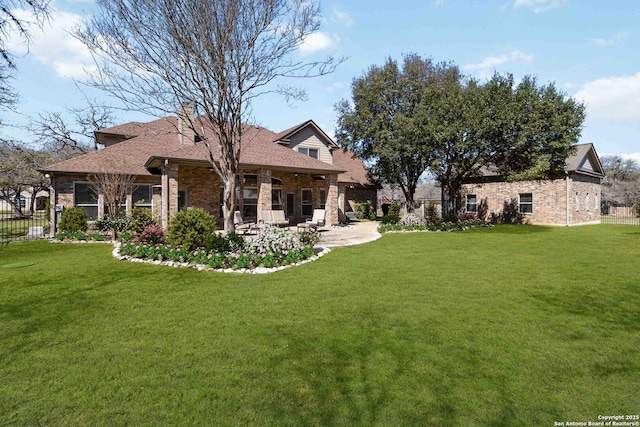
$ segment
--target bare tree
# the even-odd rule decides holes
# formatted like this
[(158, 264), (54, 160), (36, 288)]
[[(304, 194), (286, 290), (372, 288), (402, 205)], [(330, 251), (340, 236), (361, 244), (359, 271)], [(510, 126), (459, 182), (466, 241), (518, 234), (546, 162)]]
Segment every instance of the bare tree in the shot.
[(20, 38), (26, 42), (30, 42), (30, 28), (34, 24), (40, 27), (49, 15), (49, 0), (0, 0), (0, 107), (5, 108), (12, 108), (15, 104), (16, 94), (9, 83), (15, 69), (14, 57), (9, 50), (6, 43), (8, 38), (17, 33)]
[[(125, 203), (127, 194), (131, 193), (134, 189), (135, 175), (125, 174), (127, 173), (109, 172), (105, 171), (100, 173), (92, 174), (89, 179), (92, 183), (92, 188), (96, 194), (102, 194), (108, 212), (105, 214), (113, 220), (118, 216), (121, 206)], [(112, 236), (115, 242), (117, 238), (118, 228), (112, 220)]]
[(48, 153), (36, 150), (17, 144), (5, 142), (0, 142), (0, 199), (10, 204), (14, 210), (15, 216), (22, 217), (27, 215), (23, 210), (21, 204), (21, 196), (26, 192), (30, 193), (31, 204), (28, 208), (28, 214), (33, 214), (37, 192), (49, 189), (50, 181), (37, 170), (51, 163), (51, 158)]
[(87, 106), (80, 108), (67, 108), (66, 113), (57, 112), (40, 114), (29, 124), (29, 130), (42, 144), (43, 148), (50, 152), (59, 161), (80, 155), (98, 149), (97, 141), (94, 132), (101, 129), (115, 124), (112, 108), (99, 104), (95, 101), (87, 100)]
[(306, 38), (320, 27), (319, 6), (313, 0), (160, 0), (98, 0), (99, 11), (85, 28), (77, 31), (76, 35), (95, 55), (100, 70), (89, 83), (106, 91), (123, 101), (126, 108), (154, 115), (173, 114), (179, 105), (189, 103), (201, 117), (199, 121), (186, 116), (188, 130), (178, 129), (190, 135), (198, 134), (207, 146), (211, 165), (224, 183), (224, 200), (223, 207), (225, 230), (232, 230), (235, 205), (235, 182), (241, 149), (243, 124), (250, 121), (250, 106), (253, 99), (266, 93), (275, 92), (296, 99), (303, 99), (305, 92), (288, 86), (276, 86), (274, 80), (285, 77), (311, 77), (331, 73), (343, 59), (327, 58), (321, 61), (304, 61), (295, 59), (294, 53)]

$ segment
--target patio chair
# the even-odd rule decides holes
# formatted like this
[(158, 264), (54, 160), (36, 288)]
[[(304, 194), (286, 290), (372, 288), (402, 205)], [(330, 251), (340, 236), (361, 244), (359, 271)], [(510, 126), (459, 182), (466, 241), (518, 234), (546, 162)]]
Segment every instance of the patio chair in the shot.
[(305, 230), (310, 229), (317, 230), (318, 227), (325, 225), (325, 209), (316, 209), (313, 211), (313, 215), (311, 219), (308, 219), (303, 223), (296, 224), (299, 232), (301, 229)]
[(264, 224), (275, 225), (279, 227), (288, 227), (290, 222), (285, 216), (284, 210), (261, 210), (260, 213), (260, 222)]
[(244, 221), (239, 211), (235, 211), (234, 214), (234, 221), (235, 231), (238, 232), (243, 231), (245, 235), (246, 234), (256, 228), (258, 226), (253, 222), (244, 222)]

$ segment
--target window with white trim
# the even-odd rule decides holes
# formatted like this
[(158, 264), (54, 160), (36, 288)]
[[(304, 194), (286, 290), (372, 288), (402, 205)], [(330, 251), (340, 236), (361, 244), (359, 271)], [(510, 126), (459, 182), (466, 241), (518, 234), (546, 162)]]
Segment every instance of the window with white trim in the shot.
[(242, 201), (243, 205), (242, 216), (245, 220), (248, 218), (254, 220), (257, 218), (258, 192), (258, 187), (257, 189), (258, 182), (257, 175), (253, 174), (245, 174), (243, 178)]
[(318, 149), (314, 148), (300, 147), (298, 147), (298, 152), (313, 158), (318, 159), (319, 153), (318, 154)]
[(476, 195), (466, 195), (466, 211), (472, 213), (477, 213), (477, 200)]
[(88, 183), (76, 182), (74, 185), (74, 206), (79, 207), (85, 210), (91, 220), (98, 218), (98, 196), (93, 188), (92, 184)]
[(518, 212), (522, 214), (531, 214), (533, 211), (533, 200), (532, 193), (520, 193), (519, 196)]

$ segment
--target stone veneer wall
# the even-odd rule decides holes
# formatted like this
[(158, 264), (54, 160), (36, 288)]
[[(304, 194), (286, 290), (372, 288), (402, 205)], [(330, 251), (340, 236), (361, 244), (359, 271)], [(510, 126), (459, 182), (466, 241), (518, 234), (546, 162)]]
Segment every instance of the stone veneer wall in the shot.
[[(518, 208), (519, 194), (524, 193), (531, 193), (533, 197), (533, 213), (523, 215), (523, 222), (531, 224), (552, 225), (572, 225), (599, 222), (600, 196), (600, 179), (578, 175), (572, 175), (568, 182), (564, 179), (511, 182), (494, 182), (462, 185), (462, 201), (463, 207), (465, 202), (464, 196), (475, 193), (479, 211), (482, 203), (486, 203), (487, 219), (491, 218), (491, 215), (501, 216), (505, 209)], [(567, 223), (567, 183), (569, 194), (569, 217)]]

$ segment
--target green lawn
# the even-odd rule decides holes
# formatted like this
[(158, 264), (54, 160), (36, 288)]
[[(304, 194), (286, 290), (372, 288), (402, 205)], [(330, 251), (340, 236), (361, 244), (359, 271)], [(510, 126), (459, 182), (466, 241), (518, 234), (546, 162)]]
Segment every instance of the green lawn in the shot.
[(640, 413), (640, 227), (602, 225), (566, 228), (504, 226), (453, 233), (394, 233), (366, 245), (336, 249), (318, 261), (268, 275), (225, 274), (115, 261), (107, 244), (51, 244), (44, 241), (12, 244), (0, 249), (0, 425), (321, 425), (552, 426), (555, 421), (598, 421), (597, 416)]

